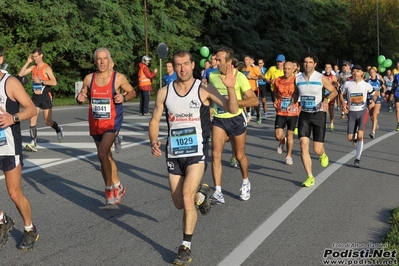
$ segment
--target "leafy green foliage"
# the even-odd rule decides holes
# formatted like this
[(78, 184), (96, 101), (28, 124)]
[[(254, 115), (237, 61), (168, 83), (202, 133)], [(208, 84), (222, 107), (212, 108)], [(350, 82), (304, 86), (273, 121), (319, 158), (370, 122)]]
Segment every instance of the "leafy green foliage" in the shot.
[[(159, 60), (156, 50), (159, 43), (163, 42), (167, 44), (170, 50), (169, 57), (162, 60), (162, 65), (171, 58), (173, 52), (179, 49), (189, 50), (197, 64), (201, 58), (199, 52), (200, 46), (208, 46), (213, 54), (221, 45), (233, 48), (239, 60), (246, 54), (265, 59), (266, 65), (273, 65), (277, 54), (282, 53), (290, 60), (299, 60), (302, 53), (309, 49), (315, 51), (323, 63), (350, 60), (362, 64), (376, 64), (377, 52), (376, 0), (289, 0), (283, 1), (233, 0), (229, 1), (217, 0), (165, 0), (147, 1), (148, 54), (154, 59), (152, 68), (159, 67)], [(138, 64), (145, 53), (144, 0), (31, 0), (0, 0), (0, 47), (4, 48), (6, 62), (9, 66), (9, 72), (17, 74), (29, 55), (35, 47), (41, 46), (45, 53), (45, 61), (50, 64), (58, 80), (58, 84), (54, 89), (58, 96), (74, 95), (74, 83), (95, 69), (92, 56), (95, 49), (99, 47), (107, 47), (111, 51), (115, 64), (115, 69), (125, 74), (131, 82), (133, 86), (137, 85)], [(399, 60), (399, 39), (391, 36), (397, 36), (399, 31), (399, 6), (392, 0), (379, 0), (379, 9), (380, 53), (395, 61)], [(153, 81), (154, 89), (159, 85), (159, 74)], [(198, 65), (195, 70), (195, 76), (199, 75), (200, 70)]]

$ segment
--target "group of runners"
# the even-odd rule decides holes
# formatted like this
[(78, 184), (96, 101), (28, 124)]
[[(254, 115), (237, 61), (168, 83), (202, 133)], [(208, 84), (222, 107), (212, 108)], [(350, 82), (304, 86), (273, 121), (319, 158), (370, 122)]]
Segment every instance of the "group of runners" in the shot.
[[(288, 60), (281, 54), (276, 57), (276, 66), (266, 69), (254, 65), (254, 60), (250, 55), (244, 58), (245, 66), (241, 67), (231, 48), (222, 47), (212, 57), (212, 71), (205, 71), (203, 79), (197, 79), (192, 75), (196, 64), (188, 51), (181, 50), (174, 52), (171, 63), (178, 78), (158, 91), (155, 105), (149, 125), (150, 153), (157, 158), (162, 155), (162, 143), (158, 139), (160, 123), (163, 115), (167, 118), (168, 138), (164, 149), (172, 199), (176, 209), (183, 209), (183, 239), (173, 263), (177, 265), (186, 265), (191, 262), (191, 242), (198, 217), (197, 208), (203, 216), (209, 213), (212, 205), (225, 203), (222, 188), (222, 155), (225, 143), (230, 141), (237, 168), (241, 169), (240, 199), (246, 201), (250, 199), (251, 186), (245, 147), (250, 108), (255, 107), (257, 123), (266, 116), (266, 90), (258, 92), (258, 86), (270, 83), (272, 90), (271, 99), (276, 110), (275, 129), (275, 138), (279, 142), (277, 152), (281, 153), (286, 149), (285, 164), (293, 165), (291, 153), (294, 145), (295, 130), (299, 139), (302, 162), (307, 176), (302, 185), (306, 187), (313, 186), (316, 181), (312, 171), (312, 161), (309, 149), (312, 136), (314, 151), (323, 167), (328, 167), (329, 161), (324, 145), (327, 121), (327, 112), (331, 112), (335, 100), (347, 119), (347, 139), (353, 142), (356, 138), (356, 158), (353, 165), (359, 168), (363, 145), (364, 133), (368, 112), (373, 122), (373, 127), (369, 137), (375, 138), (379, 108), (385, 91), (384, 80), (379, 88), (372, 82), (380, 77), (369, 69), (370, 80), (365, 81), (362, 67), (358, 65), (349, 66), (343, 82), (343, 72), (337, 77), (331, 74), (332, 65), (326, 65), (324, 74), (315, 70), (320, 60), (313, 52), (305, 52), (301, 57), (302, 73), (298, 62)], [(135, 91), (124, 75), (113, 70), (113, 62), (110, 51), (105, 48), (98, 48), (94, 53), (94, 60), (97, 70), (85, 77), (82, 89), (75, 99), (80, 104), (89, 100), (89, 123), (90, 133), (96, 145), (105, 187), (106, 204), (118, 204), (127, 190), (119, 180), (118, 171), (111, 150), (123, 122), (123, 103), (135, 97)], [(19, 92), (23, 87), (15, 84), (14, 78), (2, 73), (0, 77), (1, 96), (7, 97), (7, 104), (1, 104), (0, 125), (4, 132), (1, 136), (5, 141), (1, 149), (0, 160), (9, 191), (15, 191), (16, 195), (10, 193), (24, 220), (28, 243), (21, 244), (21, 249), (31, 249), (38, 238), (37, 232), (32, 223), (29, 203), (22, 193), (20, 186), (22, 161), (20, 121), (37, 115), (32, 102), (24, 92), (17, 96), (7, 90), (14, 85)], [(43, 92), (46, 86), (53, 86), (56, 82), (50, 69), (34, 70), (28, 66), (32, 61), (44, 54), (37, 50), (29, 58), (19, 75), (35, 71), (46, 74), (47, 79), (33, 76), (34, 89)], [(1, 211), (0, 216), (1, 246), (8, 241), (8, 232), (13, 228), (13, 221)], [(212, 148), (212, 172), (215, 190), (212, 194), (210, 185), (200, 183), (207, 168), (210, 144)], [(399, 81), (399, 73), (392, 79), (394, 98), (389, 101), (399, 103), (399, 93), (395, 92)], [(47, 123), (59, 133), (63, 131), (54, 121)], [(18, 101), (25, 108), (21, 113), (14, 106)], [(259, 103), (259, 95), (262, 100), (262, 110)], [(32, 138), (37, 133), (32, 129)], [(12, 179), (19, 180), (14, 185)], [(332, 122), (329, 129), (334, 130)]]

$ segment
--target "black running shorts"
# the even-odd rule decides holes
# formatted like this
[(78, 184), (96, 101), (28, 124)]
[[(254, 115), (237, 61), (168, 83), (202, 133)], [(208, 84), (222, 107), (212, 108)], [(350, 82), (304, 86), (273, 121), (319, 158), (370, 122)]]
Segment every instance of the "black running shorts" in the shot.
[(312, 132), (313, 134), (313, 141), (325, 143), (324, 142), (326, 127), (326, 112), (316, 112), (312, 113), (301, 111), (298, 121), (298, 136), (299, 138), (303, 137), (307, 137), (310, 138), (311, 134)]
[(205, 165), (204, 172), (206, 171), (207, 167), (206, 156), (192, 156), (194, 157), (173, 158), (168, 158), (167, 157), (166, 162), (168, 173), (175, 175), (185, 176), (186, 174), (187, 167), (193, 164), (204, 163)]
[(53, 105), (52, 102), (52, 97), (51, 92), (43, 92), (43, 94), (33, 94), (32, 99), (32, 100), (36, 107), (37, 107), (43, 110), (50, 109), (51, 109)]
[(247, 125), (247, 121), (244, 112), (241, 113), (241, 114), (231, 118), (222, 118), (214, 117), (212, 121), (212, 125), (218, 127), (222, 129), (226, 132), (229, 137), (232, 137), (241, 135), (246, 132)]
[(287, 126), (287, 130), (294, 131), (298, 118), (298, 116), (286, 116), (276, 115), (275, 124), (275, 129), (279, 128), (284, 129), (285, 126)]
[(0, 169), (3, 171), (8, 171), (13, 170), (20, 162), (22, 167), (23, 166), (22, 157), (22, 155), (17, 155), (13, 156), (0, 156)]

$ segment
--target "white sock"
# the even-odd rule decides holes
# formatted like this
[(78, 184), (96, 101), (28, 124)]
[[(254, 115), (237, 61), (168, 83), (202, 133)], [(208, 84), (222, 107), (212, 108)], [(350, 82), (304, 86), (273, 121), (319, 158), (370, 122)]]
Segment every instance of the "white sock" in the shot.
[(24, 230), (28, 232), (31, 231), (33, 231), (34, 227), (32, 223), (30, 223), (32, 224), (28, 226), (24, 226)]
[(187, 248), (191, 249), (191, 242), (185, 241), (183, 241), (182, 245), (186, 246)]
[(4, 218), (4, 214), (5, 213), (1, 212), (0, 217), (0, 223)]
[(113, 187), (111, 186), (106, 186), (105, 189), (108, 190), (112, 190)]
[(243, 182), (241, 182), (245, 185), (249, 183), (249, 178), (243, 179)]
[(120, 180), (118, 183), (113, 185), (113, 187), (117, 188), (118, 187), (119, 187), (121, 183), (120, 184)]
[(199, 196), (199, 198), (197, 202), (196, 203), (197, 205), (201, 205), (204, 201), (205, 199), (205, 195), (203, 193), (199, 192), (197, 193)]
[(215, 190), (218, 192), (221, 192), (221, 186), (215, 186)]
[(363, 143), (365, 142), (361, 141), (358, 141), (356, 145), (356, 159), (360, 160), (361, 155), (363, 150)]

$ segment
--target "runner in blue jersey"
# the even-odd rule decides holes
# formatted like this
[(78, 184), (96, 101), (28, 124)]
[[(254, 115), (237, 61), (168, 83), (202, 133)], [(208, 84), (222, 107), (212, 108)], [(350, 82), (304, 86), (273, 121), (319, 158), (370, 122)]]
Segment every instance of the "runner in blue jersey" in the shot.
[[(366, 81), (372, 86), (375, 93), (375, 103), (374, 107), (369, 107), (369, 112), (370, 118), (372, 122), (372, 129), (369, 135), (370, 138), (374, 139), (376, 134), (376, 131), (378, 127), (378, 115), (380, 111), (382, 102), (383, 102), (383, 97), (385, 97), (385, 92), (386, 88), (384, 84), (384, 80), (377, 74), (377, 71), (375, 67), (371, 67), (369, 71), (369, 79)], [(369, 99), (373, 96), (369, 95)]]

